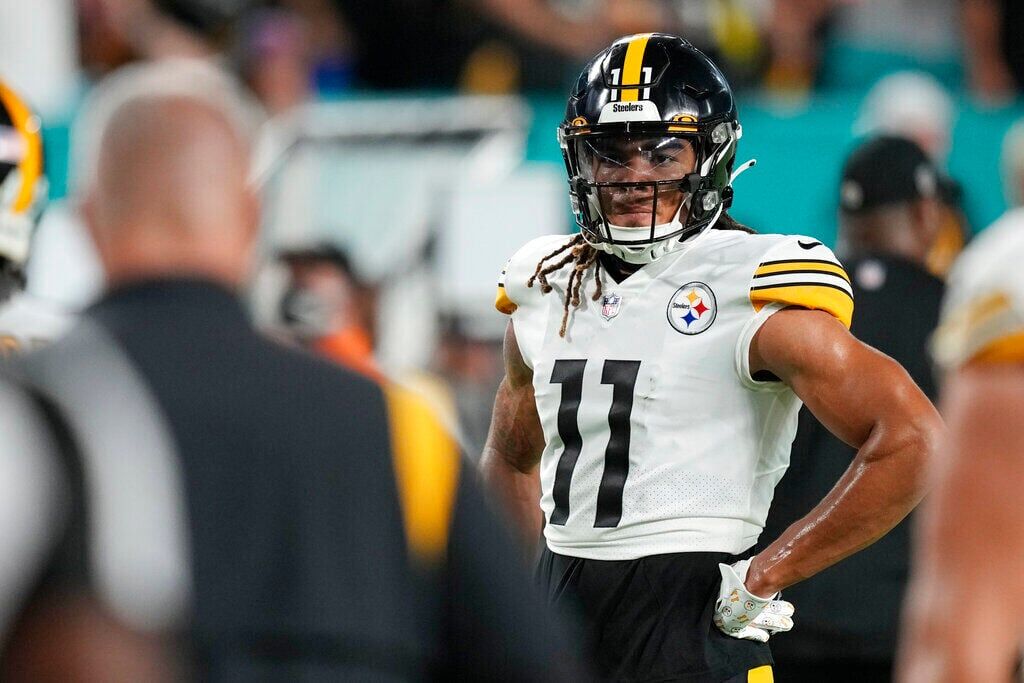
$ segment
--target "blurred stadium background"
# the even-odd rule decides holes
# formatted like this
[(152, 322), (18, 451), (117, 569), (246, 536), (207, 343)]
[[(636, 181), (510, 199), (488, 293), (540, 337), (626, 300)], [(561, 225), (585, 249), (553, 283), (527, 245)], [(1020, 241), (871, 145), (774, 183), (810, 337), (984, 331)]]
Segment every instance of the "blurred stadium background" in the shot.
[(372, 291), (367, 324), (379, 366), (389, 373), (423, 380), (458, 408), (471, 451), (482, 443), (500, 368), (499, 344), (505, 320), (491, 308), (495, 277), (512, 251), (535, 234), (574, 231), (556, 134), (570, 83), (584, 61), (618, 35), (653, 30), (680, 33), (717, 58), (738, 90), (744, 134), (738, 160), (757, 158), (757, 168), (738, 181), (734, 216), (761, 231), (803, 233), (834, 245), (840, 166), (857, 137), (876, 129), (900, 129), (919, 137), (963, 190), (957, 201), (973, 233), (994, 220), (1008, 205), (999, 165), (1006, 133), (1024, 111), (1017, 98), (1022, 58), (1003, 37), (1024, 31), (1019, 3), (1006, 0), (43, 0), (0, 0), (0, 71), (42, 114), (52, 201), (37, 238), (28, 281), (32, 293), (74, 310), (88, 303), (102, 287), (97, 266), (74, 215), (75, 148), (89, 132), (77, 129), (77, 111), (90, 88), (116, 67), (136, 60), (205, 55), (231, 68), (251, 88), (254, 115), (266, 121), (254, 181), (265, 187), (265, 269), (253, 284), (253, 307), (268, 327), (277, 327), (284, 276), (274, 254), (329, 243), (347, 252), (356, 279)]

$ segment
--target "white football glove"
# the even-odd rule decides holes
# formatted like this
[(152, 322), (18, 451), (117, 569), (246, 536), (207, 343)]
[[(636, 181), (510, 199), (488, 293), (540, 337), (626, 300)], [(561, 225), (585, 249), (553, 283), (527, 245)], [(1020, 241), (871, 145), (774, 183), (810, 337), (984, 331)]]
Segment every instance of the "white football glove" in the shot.
[(791, 603), (777, 599), (778, 593), (768, 598), (761, 598), (746, 590), (744, 583), (751, 560), (744, 560), (731, 565), (719, 564), (722, 580), (715, 608), (714, 623), (722, 632), (731, 637), (766, 642), (773, 633), (789, 631), (793, 626), (794, 607)]

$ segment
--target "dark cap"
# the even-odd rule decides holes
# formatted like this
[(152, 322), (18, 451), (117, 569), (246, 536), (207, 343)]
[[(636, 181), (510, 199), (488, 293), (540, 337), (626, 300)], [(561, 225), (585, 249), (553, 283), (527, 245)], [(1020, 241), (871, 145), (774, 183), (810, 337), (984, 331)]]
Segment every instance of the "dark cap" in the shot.
[(870, 139), (855, 149), (844, 164), (840, 189), (840, 208), (844, 213), (853, 214), (866, 212), (883, 206), (938, 196), (939, 174), (933, 163), (922, 149), (912, 141), (894, 136), (882, 136)]

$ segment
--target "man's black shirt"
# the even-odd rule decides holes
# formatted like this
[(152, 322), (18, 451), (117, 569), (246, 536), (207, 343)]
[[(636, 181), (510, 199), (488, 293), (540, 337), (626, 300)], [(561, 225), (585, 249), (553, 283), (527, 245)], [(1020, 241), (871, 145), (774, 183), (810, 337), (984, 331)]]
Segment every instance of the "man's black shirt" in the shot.
[(50, 564), (68, 556), (64, 548), (86, 544), (78, 584), (95, 593), (132, 627), (172, 633), (189, 648), (189, 666), (199, 680), (413, 680), (485, 677), (491, 680), (565, 680), (579, 676), (570, 642), (532, 587), (508, 535), (483, 502), (472, 471), (462, 471), (460, 456), (415, 397), (258, 335), (234, 294), (208, 281), (176, 279), (142, 282), (113, 291), (96, 304), (65, 339), (22, 360), (22, 380), (50, 401), (74, 434), (76, 455), (85, 464), (84, 513), (66, 523)]

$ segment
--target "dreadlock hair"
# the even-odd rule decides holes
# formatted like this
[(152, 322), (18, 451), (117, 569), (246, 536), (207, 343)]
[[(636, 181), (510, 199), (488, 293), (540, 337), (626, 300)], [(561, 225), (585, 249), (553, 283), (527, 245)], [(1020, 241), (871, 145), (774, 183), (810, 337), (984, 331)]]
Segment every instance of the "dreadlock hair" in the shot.
[[(572, 239), (540, 259), (533, 274), (527, 281), (527, 287), (532, 288), (535, 283), (539, 283), (542, 295), (552, 291), (553, 287), (548, 281), (547, 276), (560, 270), (571, 263), (572, 267), (564, 296), (563, 315), (558, 336), (564, 338), (566, 334), (571, 304), (574, 309), (581, 305), (581, 291), (583, 279), (592, 264), (595, 268), (594, 272), (595, 290), (590, 299), (597, 302), (602, 296), (601, 263), (598, 257), (598, 250), (586, 242), (582, 234), (577, 234)], [(754, 234), (754, 230), (736, 221), (727, 212), (723, 212), (713, 229), (724, 230), (734, 230)], [(562, 254), (562, 258), (545, 265)]]
[[(545, 256), (538, 261), (534, 274), (527, 280), (527, 287), (533, 288), (535, 282), (539, 283), (542, 294), (550, 293), (553, 288), (547, 280), (547, 275), (558, 271), (567, 265), (573, 264), (564, 298), (563, 315), (559, 335), (564, 338), (566, 334), (569, 314), (570, 302), (575, 309), (581, 304), (580, 292), (584, 275), (591, 265), (595, 266), (594, 276), (596, 285), (592, 300), (597, 301), (602, 295), (602, 284), (600, 274), (600, 262), (597, 258), (598, 251), (585, 240), (582, 234), (577, 234), (572, 239)], [(565, 253), (561, 259), (545, 266), (546, 262)]]

